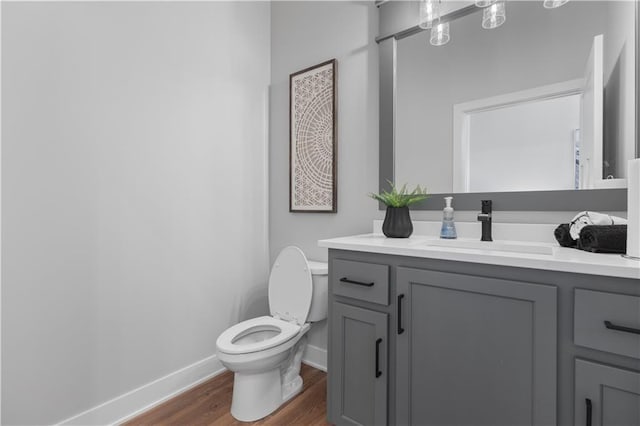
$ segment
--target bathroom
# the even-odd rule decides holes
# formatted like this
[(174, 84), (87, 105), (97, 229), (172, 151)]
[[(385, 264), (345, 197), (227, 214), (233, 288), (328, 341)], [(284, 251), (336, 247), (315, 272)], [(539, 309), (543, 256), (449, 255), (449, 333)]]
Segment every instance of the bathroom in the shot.
[[(1, 2), (2, 151), (1, 334), (1, 423), (9, 425), (72, 424), (113, 424), (127, 421), (200, 382), (226, 373), (216, 354), (216, 338), (235, 323), (269, 314), (268, 286), (271, 267), (285, 246), (298, 246), (309, 260), (329, 261), (329, 249), (318, 241), (369, 233), (384, 220), (385, 210), (367, 195), (385, 189), (385, 180), (394, 180), (393, 145), (389, 145), (388, 60), (385, 43), (375, 39), (395, 31), (379, 17), (385, 5), (371, 1), (123, 2)], [(336, 59), (336, 213), (290, 212), (289, 167), (289, 75), (331, 59)], [(626, 218), (626, 190), (614, 186), (592, 197), (566, 190), (561, 201), (537, 191), (514, 204), (499, 191), (492, 196), (494, 239), (501, 239), (500, 224), (536, 224), (551, 229), (587, 209)], [(431, 194), (428, 210), (411, 210), (415, 237), (421, 233), (420, 221), (441, 222), (444, 189), (434, 186), (437, 178), (410, 175), (408, 169), (395, 167), (397, 182), (425, 185)], [(326, 320), (312, 324), (302, 362), (314, 369), (327, 370), (330, 333)], [(479, 240), (481, 199), (471, 194), (454, 195), (455, 220), (461, 239), (466, 228)], [(586, 356), (582, 357), (638, 372), (638, 355)], [(613, 278), (612, 292), (640, 296), (636, 278)], [(488, 33), (497, 38), (518, 17), (508, 1), (506, 24)], [(635, 107), (630, 114), (634, 133), (624, 146), (638, 156)], [(452, 21), (450, 44), (438, 47), (440, 53), (465, 39)], [(394, 22), (401, 28), (415, 26), (418, 2), (407, 2), (415, 22)], [(573, 424), (573, 415), (559, 409), (555, 424)], [(573, 0), (549, 13), (567, 13), (582, 2)], [(383, 423), (402, 423), (390, 408)], [(557, 389), (568, 388), (570, 378), (563, 377)]]

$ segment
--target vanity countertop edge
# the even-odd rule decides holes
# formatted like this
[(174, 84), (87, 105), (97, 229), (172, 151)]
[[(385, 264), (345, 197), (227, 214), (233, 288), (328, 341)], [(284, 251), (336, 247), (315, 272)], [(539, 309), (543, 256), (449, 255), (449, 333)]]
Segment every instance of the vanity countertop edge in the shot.
[(592, 253), (570, 248), (553, 247), (553, 254), (532, 254), (508, 252), (490, 250), (434, 247), (426, 244), (435, 237), (417, 236), (399, 239), (386, 237), (380, 234), (362, 234), (358, 235), (319, 240), (318, 245), (324, 248), (434, 259), (475, 263), (555, 271), (635, 279), (640, 280), (640, 261), (624, 258), (619, 254), (612, 254)]

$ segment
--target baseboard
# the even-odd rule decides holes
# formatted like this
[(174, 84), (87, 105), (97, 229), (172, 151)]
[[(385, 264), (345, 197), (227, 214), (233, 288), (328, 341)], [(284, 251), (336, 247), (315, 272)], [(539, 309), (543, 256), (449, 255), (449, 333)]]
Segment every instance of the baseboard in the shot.
[(213, 355), (183, 368), (110, 400), (61, 422), (57, 425), (95, 425), (118, 424), (134, 417), (139, 414), (208, 379), (222, 373), (225, 369), (215, 355)]
[(310, 345), (307, 345), (306, 349), (303, 355), (302, 362), (308, 365), (326, 372), (327, 370), (327, 350), (325, 349)]
[[(120, 424), (181, 393), (196, 385), (225, 371), (225, 369), (214, 354), (200, 361), (169, 374), (90, 409), (58, 423), (59, 426), (74, 425), (81, 425), (85, 426), (94, 425)], [(302, 361), (306, 364), (326, 372), (327, 368), (327, 350), (314, 346), (308, 345), (303, 355)]]

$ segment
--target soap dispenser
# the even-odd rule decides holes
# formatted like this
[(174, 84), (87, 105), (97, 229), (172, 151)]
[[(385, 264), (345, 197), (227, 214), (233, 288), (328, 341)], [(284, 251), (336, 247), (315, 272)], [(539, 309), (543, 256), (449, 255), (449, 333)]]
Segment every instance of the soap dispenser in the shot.
[(441, 230), (440, 238), (447, 239), (456, 239), (457, 235), (454, 220), (454, 210), (451, 204), (453, 197), (444, 197), (445, 203), (445, 207), (443, 211), (443, 218)]

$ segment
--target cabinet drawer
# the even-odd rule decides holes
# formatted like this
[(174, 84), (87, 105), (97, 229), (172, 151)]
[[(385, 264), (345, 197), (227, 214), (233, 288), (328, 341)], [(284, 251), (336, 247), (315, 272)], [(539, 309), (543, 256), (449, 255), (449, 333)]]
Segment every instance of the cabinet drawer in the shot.
[(374, 303), (385, 305), (389, 305), (389, 266), (363, 262), (334, 259), (332, 263), (332, 271), (331, 275), (334, 295), (344, 296)]
[(574, 341), (577, 345), (640, 359), (640, 297), (634, 296), (586, 290), (576, 289), (574, 295)]

